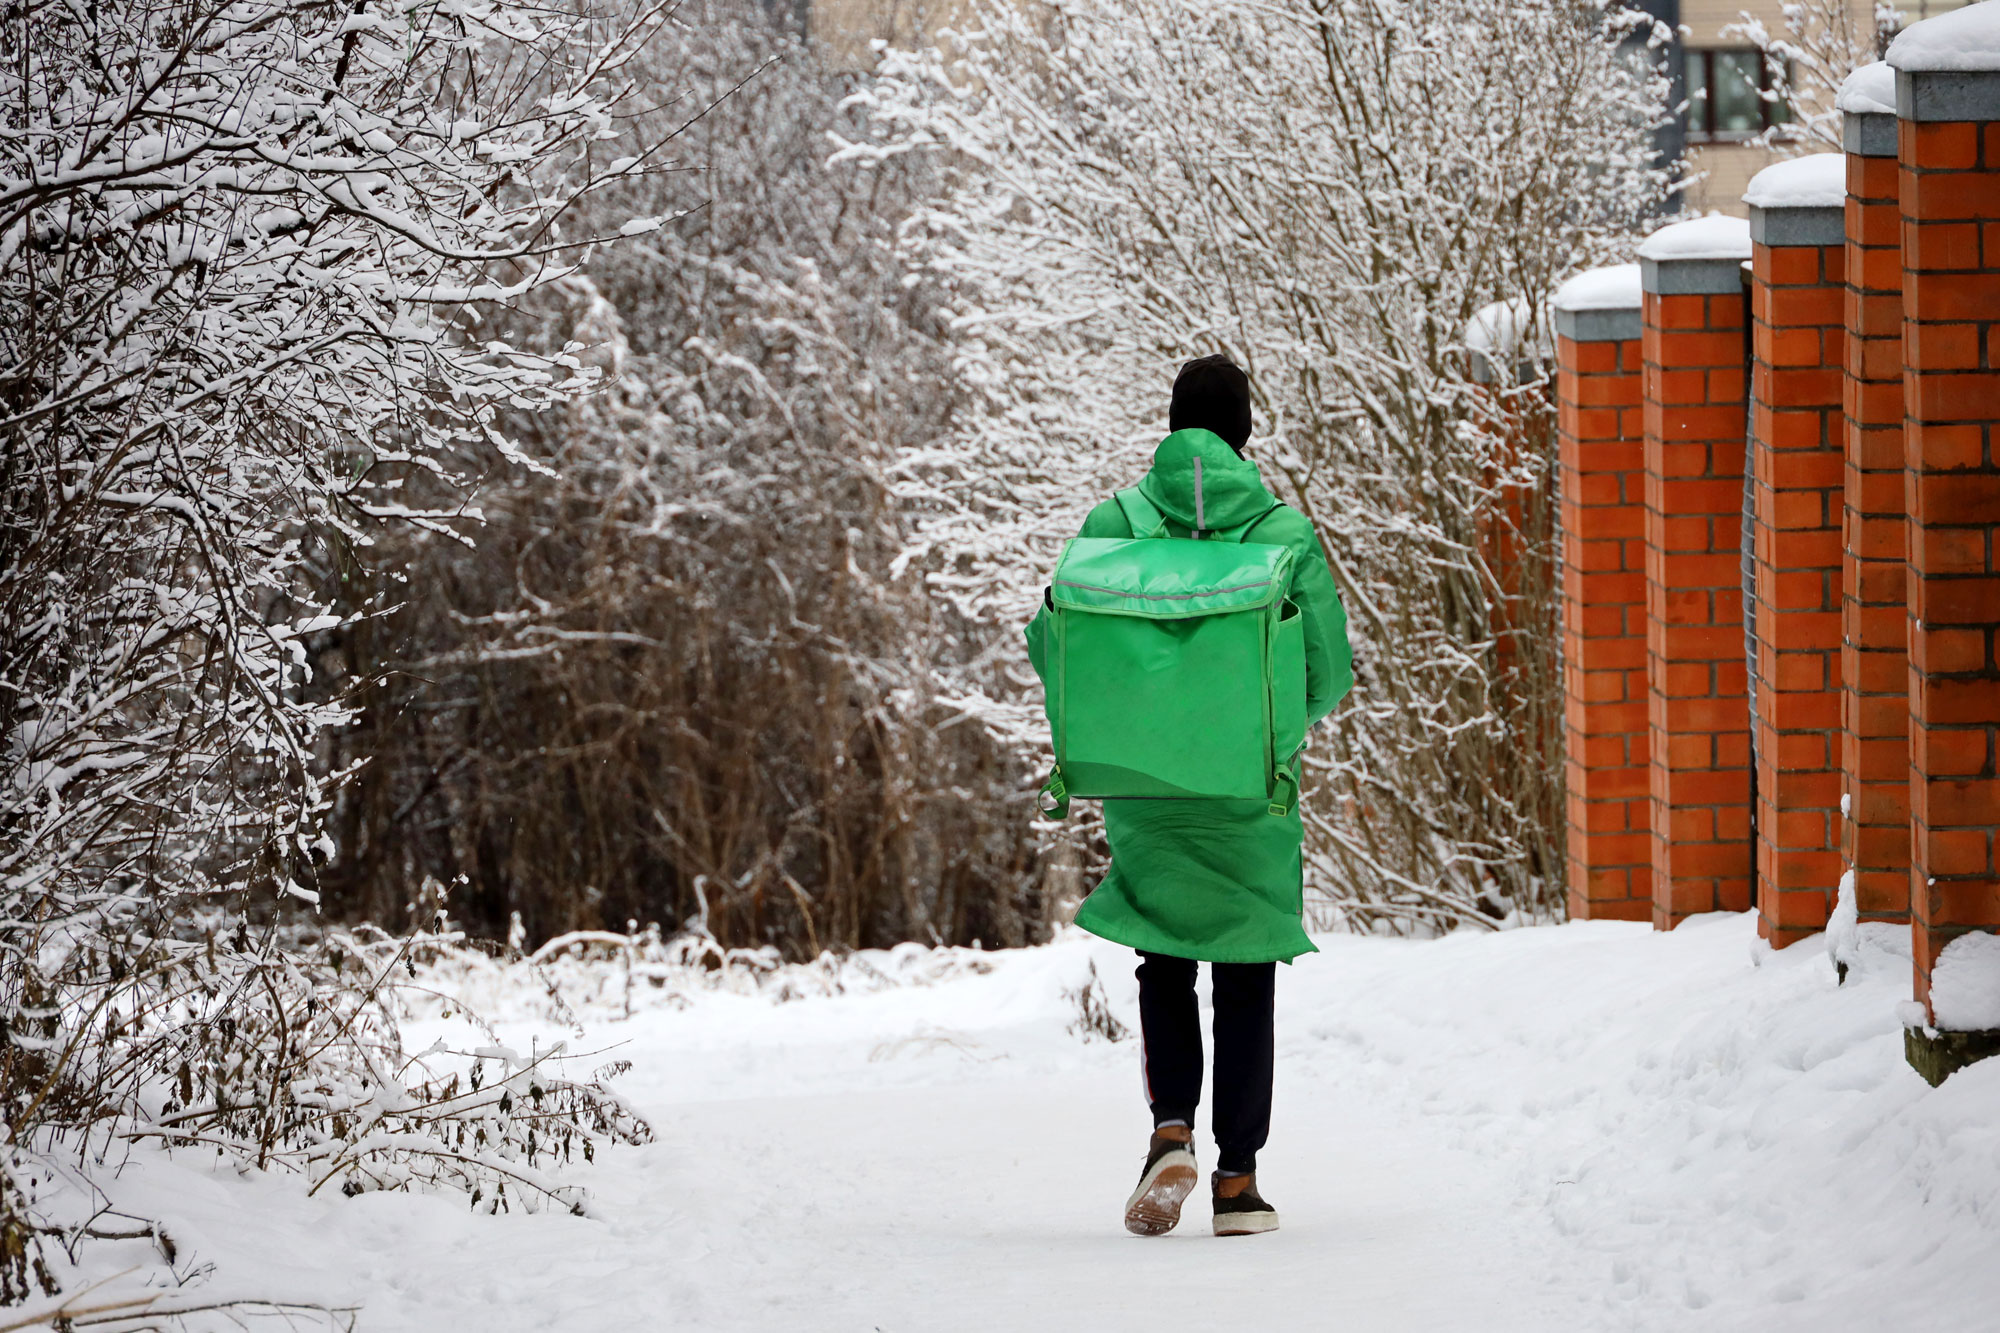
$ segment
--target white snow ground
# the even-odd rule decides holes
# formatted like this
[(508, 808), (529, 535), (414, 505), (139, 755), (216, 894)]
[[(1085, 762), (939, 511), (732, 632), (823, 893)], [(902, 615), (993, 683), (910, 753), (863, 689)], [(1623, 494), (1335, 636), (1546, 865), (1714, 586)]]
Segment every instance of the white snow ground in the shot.
[[(294, 1181), (208, 1174), (196, 1158), (136, 1157), (113, 1189), (122, 1208), (159, 1215), (182, 1243), (181, 1272), (213, 1266), (192, 1288), (359, 1305), (363, 1330), (881, 1330), (1592, 1330), (1992, 1330), (2000, 1320), (2000, 1059), (1929, 1088), (1903, 1063), (1898, 1013), (1909, 983), (1904, 932), (1864, 925), (1844, 988), (1816, 944), (1771, 954), (1747, 917), (1698, 918), (1665, 936), (1633, 924), (1591, 923), (1417, 943), (1335, 936), (1280, 977), (1278, 1116), (1259, 1179), (1285, 1220), (1275, 1236), (1214, 1239), (1200, 1195), (1173, 1236), (1149, 1241), (1124, 1234), (1119, 1212), (1144, 1146), (1135, 1045), (1072, 1036), (1073, 991), (1095, 965), (1118, 1016), (1136, 1025), (1129, 953), (1085, 938), (1011, 953), (935, 956), (940, 981), (791, 1001), (711, 992), (590, 1027), (635, 1064), (620, 1086), (658, 1131), (656, 1145), (609, 1150), (577, 1174), (596, 1191), (596, 1216), (479, 1216), (448, 1199), (395, 1195), (305, 1200)], [(510, 1038), (563, 1035), (532, 1015), (535, 996), (487, 989), (475, 1002), (512, 1011)]]

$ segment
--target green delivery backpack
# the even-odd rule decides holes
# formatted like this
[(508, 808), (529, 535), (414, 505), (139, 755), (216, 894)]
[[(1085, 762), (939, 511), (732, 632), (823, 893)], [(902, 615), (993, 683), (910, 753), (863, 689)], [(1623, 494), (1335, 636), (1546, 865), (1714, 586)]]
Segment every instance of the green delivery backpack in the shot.
[(1129, 539), (1077, 538), (1066, 543), (1046, 597), (1045, 708), (1051, 725), (1056, 765), (1043, 789), (1042, 808), (1052, 819), (1065, 817), (1069, 798), (1265, 799), (1273, 815), (1288, 815), (1297, 795), (1296, 759), (1305, 742), (1305, 671), (1302, 627), (1297, 606), (1285, 598), (1293, 574), (1289, 547), (1244, 542), (1263, 516), (1211, 539), (1169, 537), (1158, 509), (1134, 488), (1115, 496), (1136, 535)]

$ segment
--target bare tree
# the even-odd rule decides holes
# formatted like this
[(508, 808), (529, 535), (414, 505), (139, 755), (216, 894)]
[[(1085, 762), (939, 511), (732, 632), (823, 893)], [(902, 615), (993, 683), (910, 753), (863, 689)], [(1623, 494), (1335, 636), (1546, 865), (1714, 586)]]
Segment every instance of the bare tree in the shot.
[(794, 956), (901, 941), (1027, 943), (1043, 926), (1025, 755), (999, 745), (938, 686), (938, 658), (960, 640), (918, 572), (897, 566), (907, 525), (896, 494), (898, 463), (948, 433), (963, 400), (933, 284), (896, 251), (894, 225), (930, 187), (923, 163), (865, 178), (826, 168), (828, 130), (856, 124), (839, 106), (851, 83), (752, 3), (688, 5), (691, 25), (640, 64), (648, 83), (690, 89), (707, 111), (676, 147), (690, 172), (623, 186), (593, 208), (685, 219), (594, 258), (585, 273), (533, 303), (535, 345), (591, 344), (585, 356), (616, 374), (609, 391), (569, 410), (522, 419), (518, 433), (539, 471), (496, 476), (473, 497), (485, 519), (476, 549), (408, 528), (364, 553), (381, 574), (342, 581), (346, 606), (401, 599), (397, 615), (351, 622), (326, 659), (368, 700), (361, 723), (340, 733), (341, 763), (370, 760), (338, 807), (344, 858), (325, 881), (340, 912), (394, 920), (423, 876), (453, 881), (459, 918), (495, 936), (518, 914), (529, 938), (639, 923), (686, 924), (728, 945), (775, 945)]
[[(1467, 372), (1463, 330), (1476, 311), (1501, 298), (1536, 309), (1565, 274), (1614, 253), (1664, 187), (1648, 143), (1665, 84), (1626, 44), (1659, 36), (1583, 2), (1063, 0), (1026, 8), (989, 6), (949, 52), (891, 53), (863, 100), (888, 141), (853, 142), (843, 156), (878, 169), (909, 153), (934, 158), (953, 180), (947, 197), (912, 216), (905, 239), (920, 264), (949, 281), (965, 379), (983, 394), (984, 413), (909, 464), (911, 502), (929, 507), (910, 556), (933, 568), (975, 623), (1004, 625), (966, 658), (967, 688), (998, 735), (1035, 735), (1034, 694), (1010, 628), (1026, 618), (1059, 538), (1071, 534), (1084, 509), (1144, 465), (1175, 363), (1198, 352), (1225, 350), (1250, 371), (1263, 433), (1251, 446), (1275, 491), (1315, 521), (1347, 604), (1357, 648), (1357, 688), (1309, 756), (1307, 875), (1332, 920), (1401, 929), (1560, 912), (1560, 788), (1549, 504), (1520, 511), (1521, 494), (1547, 495), (1553, 437), (1538, 393), (1517, 393), (1510, 413), (1487, 413)], [(1527, 564), (1528, 583), (1494, 564), (1496, 548)], [(1481, 534), (1525, 524), (1518, 541), (1492, 546)]]
[[(323, 544), (368, 542), (385, 523), (454, 534), (475, 518), (447, 482), (463, 459), (513, 467), (521, 454), (495, 427), (501, 415), (559, 403), (584, 383), (566, 350), (524, 351), (486, 333), (490, 312), (561, 278), (593, 236), (569, 220), (594, 192), (652, 170), (659, 146), (615, 143), (634, 89), (626, 66), (667, 17), (665, 4), (640, 5), (617, 19), (505, 0), (389, 8), (295, 0), (115, 0), (85, 7), (25, 0), (0, 27), (0, 559), (0, 1004), (6, 1018), (0, 1108), (16, 1145), (59, 1131), (157, 1132), (266, 1161), (319, 1139), (328, 1171), (351, 1182), (396, 1151), (334, 1165), (370, 1118), (314, 1082), (409, 1079), (376, 978), (350, 975), (338, 946), (292, 948), (244, 918), (247, 905), (313, 899), (312, 868), (332, 851), (321, 824), (334, 774), (318, 763), (323, 732), (351, 717), (349, 701), (309, 690), (310, 643), (339, 620), (314, 571)], [(588, 1090), (560, 1113), (581, 1134), (599, 1108)], [(606, 235), (642, 234), (658, 220), (639, 216), (607, 225)], [(408, 1098), (449, 1121), (450, 1096)], [(432, 486), (423, 503), (409, 501), (414, 476)]]

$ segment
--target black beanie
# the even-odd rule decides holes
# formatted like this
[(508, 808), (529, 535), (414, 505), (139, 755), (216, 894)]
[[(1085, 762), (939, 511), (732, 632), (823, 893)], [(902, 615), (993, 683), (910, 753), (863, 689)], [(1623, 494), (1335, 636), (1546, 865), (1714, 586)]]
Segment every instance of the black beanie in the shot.
[(1247, 375), (1224, 354), (1214, 354), (1189, 361), (1180, 369), (1173, 386), (1169, 422), (1170, 433), (1193, 428), (1205, 429), (1215, 433), (1240, 454), (1251, 435), (1252, 420)]

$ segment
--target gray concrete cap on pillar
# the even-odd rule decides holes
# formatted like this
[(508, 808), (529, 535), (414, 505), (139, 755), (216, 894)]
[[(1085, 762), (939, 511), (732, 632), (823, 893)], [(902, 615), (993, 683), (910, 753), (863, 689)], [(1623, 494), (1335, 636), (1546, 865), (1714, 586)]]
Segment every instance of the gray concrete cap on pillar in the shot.
[(1596, 268), (1576, 274), (1561, 285), (1551, 297), (1557, 335), (1579, 342), (1637, 340), (1641, 335), (1641, 312), (1643, 292), (1639, 266), (1633, 262)]
[[(1742, 291), (1742, 265), (1751, 258), (1753, 245), (1747, 220), (1716, 214), (1664, 226), (1646, 237), (1638, 247), (1643, 292), (1658, 295), (1704, 295)], [(1809, 167), (1813, 172), (1824, 168)]]
[(1556, 330), (1559, 336), (1578, 342), (1623, 341), (1640, 339), (1642, 332), (1641, 311), (1635, 307), (1618, 309), (1555, 310)]
[(1660, 260), (1641, 258), (1644, 291), (1658, 295), (1699, 295), (1741, 292), (1743, 261), (1735, 258), (1697, 258)]
[(1748, 209), (1752, 241), (1769, 247), (1796, 246), (1826, 246), (1843, 244), (1845, 237), (1844, 207), (1785, 207), (1763, 208), (1753, 206)]
[(1845, 152), (1858, 156), (1877, 157), (1894, 157), (1897, 153), (1896, 117), (1883, 113), (1849, 113), (1843, 115), (1842, 145)]
[(1920, 122), (1985, 121), (2000, 120), (2000, 70), (1899, 70), (1896, 75), (1896, 97), (1898, 116), (1902, 119)]

